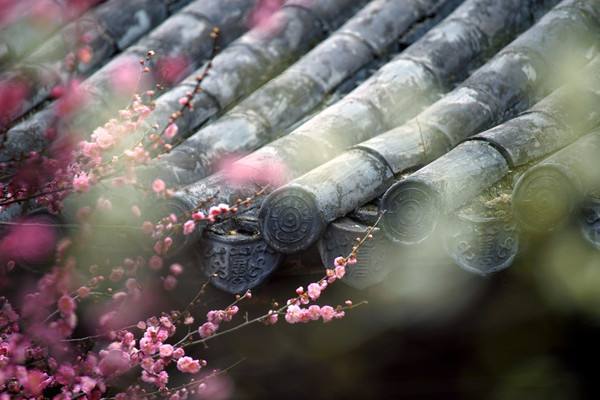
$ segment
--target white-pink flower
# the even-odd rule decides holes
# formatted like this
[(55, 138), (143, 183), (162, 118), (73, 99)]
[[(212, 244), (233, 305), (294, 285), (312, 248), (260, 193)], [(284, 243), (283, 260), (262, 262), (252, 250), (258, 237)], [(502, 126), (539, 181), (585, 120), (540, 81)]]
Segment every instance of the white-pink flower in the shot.
[(239, 311), (239, 307), (237, 305), (233, 305), (226, 310), (226, 314), (231, 317), (235, 316)]
[(171, 357), (173, 353), (174, 349), (172, 345), (168, 344), (163, 344), (159, 346), (159, 351), (160, 357), (165, 358)]
[(342, 265), (339, 265), (335, 267), (335, 274), (336, 278), (341, 279), (343, 278), (346, 272), (346, 267)]
[(200, 212), (194, 212), (192, 215), (192, 219), (197, 221), (200, 220), (206, 219), (206, 215), (204, 213)]
[(333, 307), (327, 305), (322, 307), (321, 307), (320, 311), (321, 317), (323, 320), (323, 322), (329, 322), (335, 317), (336, 313)]
[(164, 388), (168, 382), (169, 375), (168, 374), (166, 371), (161, 371), (157, 376), (156, 378), (155, 385), (160, 388)]
[(207, 313), (207, 320), (212, 323), (216, 325), (220, 324), (223, 320), (225, 318), (226, 314), (223, 310), (212, 310)]
[(189, 220), (185, 222), (183, 226), (183, 234), (185, 235), (189, 235), (193, 233), (196, 227), (196, 225), (195, 221), (191, 220)]
[(58, 300), (57, 305), (58, 310), (64, 315), (67, 315), (73, 313), (76, 307), (76, 304), (74, 300), (71, 296), (65, 294)]
[(185, 352), (183, 348), (179, 347), (177, 348), (175, 348), (172, 354), (172, 357), (175, 359), (179, 359), (184, 356)]
[(156, 193), (161, 193), (166, 189), (166, 185), (164, 181), (158, 178), (154, 180), (152, 184), (152, 190)]
[(85, 172), (81, 172), (73, 178), (73, 189), (77, 192), (81, 192), (81, 193), (89, 191), (90, 187), (90, 181), (89, 177)]
[(99, 154), (99, 146), (95, 143), (94, 142), (82, 141), (80, 145), (81, 150), (83, 155), (89, 158), (94, 158), (98, 156)]
[(139, 163), (143, 163), (149, 160), (149, 155), (147, 151), (141, 146), (137, 146), (131, 150), (127, 150), (123, 153), (131, 159)]
[(307, 289), (307, 293), (311, 300), (315, 301), (316, 300), (320, 297), (321, 293), (321, 288), (319, 284), (315, 283), (310, 283), (312, 284), (309, 284)]
[(210, 322), (205, 323), (199, 327), (198, 331), (201, 337), (204, 338), (214, 335), (217, 330), (217, 326)]
[(174, 263), (169, 268), (170, 272), (174, 275), (177, 276), (183, 273), (183, 267), (180, 265), (182, 264)]
[(80, 384), (76, 385), (76, 388), (79, 387), (81, 391), (87, 394), (88, 395), (90, 395), (92, 391), (96, 386), (98, 382), (94, 379), (87, 376), (81, 376), (78, 378)]
[(291, 304), (293, 305), (289, 305), (286, 311), (285, 318), (286, 322), (293, 324), (300, 322), (303, 313), (301, 308), (299, 306), (295, 305)]
[(334, 263), (335, 266), (345, 266), (347, 264), (347, 260), (345, 258), (340, 256), (340, 257), (335, 258)]
[(274, 325), (278, 320), (278, 314), (274, 312), (270, 312), (268, 316), (264, 322), (268, 325)]
[(151, 340), (151, 339), (147, 337), (144, 337), (139, 340), (140, 349), (143, 353), (147, 355), (151, 355), (155, 353), (158, 349), (158, 345)]
[(199, 360), (195, 360), (188, 356), (185, 356), (180, 358), (177, 362), (177, 367), (179, 371), (186, 373), (194, 374), (198, 372), (201, 368)]
[(318, 320), (320, 317), (320, 307), (317, 305), (310, 305), (308, 309), (308, 316), (309, 316), (311, 320)]
[(115, 138), (110, 133), (108, 130), (102, 127), (100, 127), (93, 131), (92, 137), (100, 148), (107, 149), (113, 146), (116, 142)]

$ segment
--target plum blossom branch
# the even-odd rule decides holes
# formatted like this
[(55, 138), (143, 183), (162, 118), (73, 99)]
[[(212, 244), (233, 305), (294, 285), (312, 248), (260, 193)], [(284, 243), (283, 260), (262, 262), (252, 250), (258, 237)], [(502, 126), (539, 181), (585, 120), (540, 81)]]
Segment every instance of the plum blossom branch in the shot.
[[(201, 379), (190, 382), (186, 384), (181, 385), (177, 387), (164, 390), (163, 391), (159, 390), (152, 392), (145, 393), (146, 396), (151, 396), (160, 395), (164, 396), (170, 394), (175, 393), (181, 390), (196, 386), (200, 389), (203, 389), (202, 384), (206, 383), (211, 379), (221, 375), (225, 374), (239, 365), (246, 360), (243, 358), (235, 363), (223, 369), (217, 370)], [(112, 397), (104, 397), (100, 400), (118, 400), (120, 399), (116, 396)]]

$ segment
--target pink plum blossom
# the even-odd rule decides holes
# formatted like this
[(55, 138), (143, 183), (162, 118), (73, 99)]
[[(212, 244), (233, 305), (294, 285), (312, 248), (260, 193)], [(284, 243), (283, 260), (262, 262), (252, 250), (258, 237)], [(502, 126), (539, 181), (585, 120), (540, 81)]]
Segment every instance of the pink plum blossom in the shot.
[(189, 235), (193, 233), (196, 227), (196, 223), (192, 220), (189, 220), (185, 222), (183, 226), (183, 234), (185, 235)]
[(336, 313), (335, 309), (332, 307), (328, 305), (321, 307), (320, 311), (321, 317), (323, 320), (323, 322), (329, 322), (335, 317)]
[(85, 192), (89, 191), (90, 187), (90, 181), (89, 176), (84, 172), (82, 172), (78, 174), (73, 178), (73, 189), (78, 192)]
[(337, 266), (336, 266), (334, 270), (336, 278), (338, 279), (342, 279), (344, 276), (346, 272), (346, 270), (345, 266), (339, 265)]
[(154, 180), (152, 184), (152, 189), (155, 193), (159, 194), (165, 191), (166, 187), (166, 186), (165, 182), (161, 179), (158, 179), (158, 178)]
[(204, 213), (200, 212), (194, 212), (192, 215), (192, 219), (196, 221), (198, 221), (206, 219), (206, 215)]
[(302, 315), (302, 310), (299, 306), (295, 305), (291, 304), (293, 305), (288, 306), (287, 311), (286, 309), (285, 319), (288, 323), (293, 324), (294, 324), (301, 321)]
[(67, 315), (73, 313), (76, 307), (76, 304), (74, 299), (70, 296), (65, 294), (65, 295), (61, 296), (59, 300), (58, 301), (57, 306), (59, 310), (63, 315)]
[(166, 138), (171, 139), (177, 135), (178, 131), (178, 126), (174, 123), (170, 123), (165, 130), (164, 135)]
[(269, 314), (264, 322), (268, 325), (273, 325), (277, 323), (278, 321), (278, 314), (274, 312), (271, 310)]
[(212, 323), (216, 325), (220, 324), (223, 320), (225, 316), (225, 312), (221, 310), (212, 310), (207, 313), (207, 320)]
[(180, 347), (176, 348), (175, 348), (172, 354), (172, 357), (175, 359), (179, 359), (183, 357), (185, 353), (184, 349)]
[(180, 265), (182, 264), (174, 263), (169, 268), (170, 271), (173, 275), (177, 276), (182, 274), (183, 272), (183, 267)]
[(336, 257), (334, 261), (334, 266), (344, 266), (348, 263), (347, 262), (346, 258), (342, 257)]
[(315, 283), (312, 283), (308, 285), (307, 293), (311, 300), (315, 301), (316, 300), (320, 297), (321, 293), (321, 288), (319, 284)]
[(172, 356), (173, 354), (174, 349), (172, 345), (168, 344), (164, 344), (159, 346), (159, 353), (160, 357), (164, 358), (168, 358)]
[(217, 326), (210, 322), (205, 323), (199, 327), (198, 331), (201, 337), (204, 338), (214, 335), (217, 330)]
[(102, 149), (106, 150), (113, 146), (116, 142), (115, 138), (108, 130), (103, 127), (98, 127), (94, 132), (91, 137), (95, 140), (96, 144)]
[(308, 307), (308, 316), (309, 316), (311, 320), (317, 320), (319, 319), (321, 315), (320, 313), (321, 311), (319, 306), (317, 305), (312, 305)]
[(197, 373), (200, 369), (201, 368), (199, 360), (195, 360), (188, 356), (184, 356), (184, 357), (179, 358), (177, 362), (177, 367), (179, 371), (186, 373), (193, 374)]

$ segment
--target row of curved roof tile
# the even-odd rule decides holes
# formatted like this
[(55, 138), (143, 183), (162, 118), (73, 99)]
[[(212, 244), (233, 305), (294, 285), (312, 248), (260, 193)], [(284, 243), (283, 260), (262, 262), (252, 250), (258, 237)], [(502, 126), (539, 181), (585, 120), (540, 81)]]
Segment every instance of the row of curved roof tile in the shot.
[[(95, 58), (78, 73), (89, 76), (82, 83), (95, 103), (85, 115), (68, 123), (89, 132), (119, 106), (110, 99), (110, 76), (123, 60), (141, 58), (150, 48), (165, 56), (186, 56), (185, 69), (171, 81), (146, 123), (163, 125), (180, 106), (177, 99), (193, 88), (211, 51), (210, 33), (216, 24), (224, 34), (219, 52), (191, 110), (178, 121), (177, 147), (140, 169), (140, 176), (147, 181), (159, 177), (178, 190), (172, 200), (147, 212), (190, 211), (205, 199), (229, 203), (262, 190), (269, 194), (256, 199), (252, 210), (180, 240), (180, 249), (193, 250), (211, 282), (223, 290), (238, 293), (262, 283), (282, 262), (284, 255), (307, 251), (315, 245), (325, 266), (332, 265), (334, 257), (349, 253), (356, 240), (384, 213), (376, 234), (359, 252), (357, 266), (343, 279), (359, 289), (379, 283), (402, 262), (402, 253), (409, 247), (444, 246), (450, 259), (466, 270), (485, 275), (511, 265), (527, 232), (557, 229), (574, 213), (583, 210), (578, 223), (586, 239), (600, 248), (599, 168), (593, 166), (600, 152), (600, 113), (600, 60), (595, 56), (600, 30), (600, 4), (593, 0), (409, 0), (405, 1), (289, 0), (262, 25), (246, 31), (255, 0), (202, 0), (172, 3), (108, 0), (76, 20), (90, 25)], [(65, 80), (64, 50), (51, 39), (2, 73), (7, 80), (27, 76), (34, 90), (23, 106), (5, 118), (6, 136), (0, 161), (47, 145), (44, 133), (57, 117), (50, 104), (42, 106), (53, 86)], [(247, 154), (233, 163), (233, 169), (245, 171), (246, 180), (232, 184), (228, 171), (220, 169), (222, 159)], [(36, 54), (59, 54), (54, 59)]]

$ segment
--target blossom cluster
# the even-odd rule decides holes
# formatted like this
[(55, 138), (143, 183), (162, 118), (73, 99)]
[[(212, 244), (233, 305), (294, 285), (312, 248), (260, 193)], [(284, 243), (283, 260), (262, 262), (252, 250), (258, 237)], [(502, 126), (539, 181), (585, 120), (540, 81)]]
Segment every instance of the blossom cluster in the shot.
[(183, 231), (184, 235), (191, 235), (196, 228), (196, 224), (201, 221), (207, 221), (210, 223), (214, 223), (217, 219), (217, 217), (231, 213), (233, 214), (237, 212), (237, 207), (231, 207), (226, 204), (222, 203), (215, 206), (210, 207), (207, 213), (200, 211), (196, 211), (191, 214), (191, 219), (187, 220), (183, 225)]
[[(175, 342), (178, 325), (189, 326), (195, 323), (190, 311), (165, 313), (139, 322), (134, 327), (142, 332), (139, 337), (129, 328), (110, 330), (105, 334), (111, 341), (96, 352), (90, 351), (83, 354), (69, 344), (77, 323), (78, 302), (88, 299), (106, 279), (95, 267), (89, 270), (97, 275), (73, 292), (75, 263), (68, 260), (62, 268), (56, 268), (38, 282), (38, 291), (27, 296), (23, 309), (23, 316), (18, 315), (6, 301), (2, 300), (0, 315), (0, 390), (32, 396), (38, 396), (50, 390), (61, 394), (55, 399), (72, 399), (84, 395), (88, 399), (98, 398), (109, 390), (116, 377), (135, 371), (140, 383), (152, 386), (160, 393), (174, 400), (185, 398), (188, 394), (207, 386), (200, 379), (192, 380), (194, 387), (168, 387), (171, 375), (175, 372), (194, 375), (207, 365), (206, 361), (186, 354), (186, 348), (217, 336), (217, 332), (224, 334), (255, 322), (263, 322), (268, 325), (275, 324), (280, 314), (285, 316), (285, 321), (291, 324), (320, 320), (327, 322), (343, 317), (352, 304), (348, 299), (344, 306), (312, 305), (333, 282), (344, 277), (347, 266), (357, 262), (353, 255), (346, 258), (338, 257), (322, 279), (296, 290), (296, 297), (289, 299), (284, 307), (269, 311), (264, 315), (224, 330), (220, 330), (224, 324), (231, 322), (240, 310), (238, 304), (241, 300), (253, 298), (249, 290), (228, 307), (208, 311), (204, 322)], [(127, 275), (133, 276), (144, 264), (143, 260), (125, 259), (122, 267), (114, 267), (108, 277), (109, 282), (119, 282)], [(143, 396), (148, 390), (139, 384), (127, 386), (126, 391), (115, 395), (119, 399)], [(130, 276), (124, 284), (131, 293), (115, 292), (112, 297), (117, 302), (139, 291), (139, 284)], [(182, 265), (174, 264), (168, 269), (172, 275), (180, 275), (183, 271)], [(112, 311), (100, 318), (102, 326), (116, 312)], [(21, 332), (21, 326), (27, 326), (27, 336)]]
[[(169, 375), (168, 368), (172, 363), (178, 372), (189, 374), (196, 374), (206, 365), (206, 361), (186, 355), (183, 346), (175, 345), (166, 342), (176, 334), (176, 322), (169, 316), (151, 317), (145, 321), (141, 321), (135, 326), (143, 331), (139, 341), (130, 330), (123, 330), (110, 334), (115, 339), (97, 353), (89, 352), (84, 357), (74, 355), (66, 345), (60, 353), (60, 362), (50, 354), (57, 352), (50, 347), (58, 342), (58, 337), (45, 337), (27, 335), (20, 330), (24, 320), (5, 299), (0, 299), (0, 392), (28, 397), (39, 396), (49, 389), (59, 394), (54, 399), (72, 399), (84, 394), (86, 398), (98, 398), (106, 392), (111, 382), (117, 377), (138, 367), (140, 381), (154, 386), (172, 399), (183, 399), (188, 391), (177, 388), (168, 390)], [(213, 310), (207, 314), (208, 321), (197, 329), (202, 338), (213, 335), (220, 323), (224, 321), (230, 321), (239, 309), (236, 305), (223, 310)], [(76, 308), (75, 298), (64, 294), (57, 303), (59, 312), (62, 318), (73, 319)], [(132, 385), (127, 392), (115, 395), (118, 399), (125, 398), (129, 395), (137, 395), (145, 393), (139, 386)], [(205, 385), (200, 381), (197, 386), (199, 390)], [(186, 324), (194, 322), (188, 318)], [(38, 344), (45, 339), (45, 345)], [(59, 337), (66, 337), (71, 334), (66, 334)]]
[[(48, 389), (57, 393), (55, 399), (70, 399), (83, 394), (88, 398), (98, 398), (106, 389), (105, 378), (99, 368), (98, 357), (92, 353), (75, 358), (69, 357), (68, 349), (59, 346), (59, 339), (66, 336), (66, 332), (50, 327), (34, 326), (26, 332), (20, 328), (26, 315), (20, 315), (15, 311), (7, 300), (2, 298), (0, 312), (0, 391), (2, 399), (15, 398), (30, 398), (40, 396)], [(75, 305), (74, 300), (67, 296), (62, 296), (58, 304), (62, 319), (68, 321), (68, 328), (73, 328)]]
[[(339, 307), (335, 308), (329, 305), (321, 306), (314, 304), (307, 307), (301, 307), (318, 300), (324, 290), (338, 279), (342, 279), (345, 275), (347, 265), (351, 265), (356, 263), (356, 259), (353, 255), (347, 258), (343, 257), (337, 257), (334, 262), (334, 269), (326, 269), (326, 277), (318, 281), (309, 284), (306, 290), (301, 286), (296, 289), (297, 297), (288, 300), (285, 312), (285, 321), (291, 324), (300, 323), (304, 323), (321, 319), (325, 323), (344, 317), (346, 313)], [(347, 301), (345, 305), (352, 306), (351, 301)], [(273, 312), (268, 316), (272, 319)], [(273, 323), (270, 319), (269, 322)]]
[(169, 375), (166, 369), (171, 363), (175, 363), (179, 371), (193, 374), (198, 372), (205, 362), (186, 356), (183, 348), (164, 343), (176, 333), (176, 327), (172, 320), (166, 315), (159, 318), (151, 318), (145, 322), (138, 323), (138, 327), (145, 328), (143, 335), (136, 344), (135, 334), (126, 330), (118, 333), (120, 340), (112, 342), (104, 349), (99, 352), (101, 359), (99, 366), (105, 376), (118, 376), (128, 371), (134, 366), (139, 365), (141, 369), (141, 380), (155, 386), (160, 389), (164, 389), (168, 383)]

